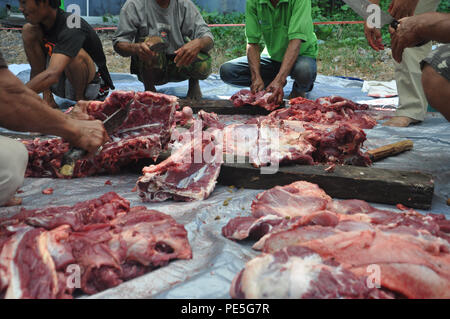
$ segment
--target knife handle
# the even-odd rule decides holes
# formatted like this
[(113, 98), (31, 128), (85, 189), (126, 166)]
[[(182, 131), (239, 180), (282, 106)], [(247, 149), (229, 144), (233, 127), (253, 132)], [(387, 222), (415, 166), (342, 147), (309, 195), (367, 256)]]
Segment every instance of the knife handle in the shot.
[[(399, 25), (400, 24), (398, 20), (394, 19), (391, 23), (390, 26), (395, 30), (397, 30)], [(415, 47), (419, 47), (424, 45), (428, 43), (430, 41), (425, 40), (419, 43), (420, 44), (415, 45)]]

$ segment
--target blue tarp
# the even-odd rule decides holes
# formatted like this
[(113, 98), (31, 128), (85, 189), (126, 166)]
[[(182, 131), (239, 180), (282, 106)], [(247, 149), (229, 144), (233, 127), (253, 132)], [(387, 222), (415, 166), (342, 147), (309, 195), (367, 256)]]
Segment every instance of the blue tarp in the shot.
[[(238, 243), (225, 239), (221, 234), (221, 230), (232, 217), (249, 215), (252, 201), (261, 190), (232, 189), (218, 185), (209, 198), (200, 202), (178, 203), (171, 201), (153, 204), (144, 204), (147, 208), (159, 210), (172, 216), (185, 226), (193, 252), (193, 260), (173, 261), (167, 266), (93, 296), (90, 298), (184, 298), (188, 299), (205, 298), (229, 298), (229, 289), (234, 276), (244, 267), (245, 263), (260, 253), (252, 250), (250, 242)], [(444, 213), (450, 220), (450, 209), (445, 202), (450, 196), (450, 136), (449, 123), (439, 114), (428, 114), (424, 123), (406, 128), (390, 128), (377, 125), (373, 130), (366, 130), (368, 138), (365, 147), (374, 148), (407, 138), (414, 141), (415, 145), (412, 151), (375, 163), (374, 167), (396, 170), (406, 170), (427, 172), (433, 174), (435, 181), (435, 194), (431, 211), (435, 213)], [(136, 193), (131, 191), (140, 174), (129, 174), (111, 175), (69, 180), (59, 180), (42, 178), (36, 179), (27, 178), (23, 187), (24, 208), (30, 209), (48, 206), (72, 205), (78, 202), (98, 197), (109, 191), (114, 191), (130, 201), (132, 206), (142, 205)], [(362, 81), (324, 76), (318, 76), (314, 90), (310, 93), (309, 98), (315, 99), (321, 96), (339, 95), (355, 100), (371, 99), (361, 92)], [(220, 81), (217, 75), (212, 75), (208, 80), (200, 82), (205, 98), (218, 98), (232, 95), (240, 88), (227, 85)], [(133, 76), (125, 74), (112, 74), (113, 80), (119, 90), (143, 90), (142, 84)], [(161, 92), (183, 97), (187, 90), (187, 82), (180, 82), (158, 87)], [(28, 80), (26, 70), (30, 67), (13, 65), (9, 67), (24, 81)], [(18, 208), (2, 208), (0, 212), (0, 217), (16, 213)], [(50, 197), (42, 195), (42, 190), (51, 186), (55, 191)], [(394, 206), (372, 204), (377, 207), (395, 210)], [(113, 185), (104, 185), (107, 180), (111, 181)], [(286, 89), (287, 94), (292, 83)]]

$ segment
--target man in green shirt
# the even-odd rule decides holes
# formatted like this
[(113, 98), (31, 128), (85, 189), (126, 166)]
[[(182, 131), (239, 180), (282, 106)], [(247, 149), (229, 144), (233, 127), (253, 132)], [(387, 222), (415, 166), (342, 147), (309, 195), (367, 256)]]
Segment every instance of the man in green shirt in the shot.
[[(318, 49), (316, 36), (314, 30), (311, 13), (311, 0), (246, 0), (246, 22), (247, 56), (230, 61), (222, 65), (220, 71), (221, 79), (227, 83), (242, 86), (250, 86), (253, 93), (266, 89), (273, 92), (272, 101), (280, 103), (284, 96), (283, 89), (286, 84), (289, 75), (295, 80), (290, 97), (305, 96), (305, 93), (312, 90), (317, 72), (316, 58)], [(263, 40), (266, 48), (261, 56), (260, 44)]]

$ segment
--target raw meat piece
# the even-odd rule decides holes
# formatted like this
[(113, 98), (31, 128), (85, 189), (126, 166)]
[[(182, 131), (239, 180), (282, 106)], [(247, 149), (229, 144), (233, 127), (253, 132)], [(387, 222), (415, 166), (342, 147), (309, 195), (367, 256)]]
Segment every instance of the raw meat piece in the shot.
[[(341, 266), (361, 278), (370, 275), (369, 266), (379, 267), (381, 276), (380, 284), (382, 288), (393, 292), (398, 296), (413, 298), (450, 298), (450, 243), (444, 216), (433, 214), (425, 216), (411, 209), (398, 213), (376, 209), (364, 201), (356, 200), (335, 201), (331, 199), (316, 185), (305, 182), (299, 182), (283, 187), (278, 187), (260, 194), (252, 205), (252, 217), (232, 219), (222, 230), (224, 236), (234, 240), (249, 238), (260, 240), (252, 247), (267, 254), (276, 254), (293, 246), (310, 248), (325, 260), (331, 259), (339, 262)], [(268, 289), (269, 293), (276, 294), (278, 290)], [(240, 291), (241, 287), (235, 286), (235, 294)], [(279, 279), (280, 275), (277, 271), (272, 275)], [(258, 286), (249, 279), (248, 285)], [(283, 215), (290, 219), (281, 220)], [(236, 281), (241, 282), (238, 275)], [(256, 291), (261, 292), (260, 286)]]
[(120, 265), (120, 261), (109, 248), (108, 243), (112, 238), (110, 232), (111, 226), (107, 224), (105, 225), (94, 225), (88, 228), (83, 232), (72, 233), (70, 237), (70, 244), (72, 248), (72, 252), (76, 260), (76, 264), (80, 266), (81, 270), (81, 289), (88, 294), (94, 294), (98, 292), (118, 285), (123, 282), (121, 279), (122, 271)]
[(35, 227), (41, 227), (50, 230), (63, 225), (70, 225), (73, 230), (81, 230), (85, 225), (94, 224), (102, 224), (107, 223), (115, 218), (118, 214), (128, 212), (130, 208), (129, 202), (113, 192), (103, 195), (99, 198), (79, 203), (71, 207), (66, 206), (60, 207), (50, 207), (42, 210), (24, 211), (20, 212), (26, 217), (25, 222)]
[(131, 209), (129, 214), (120, 216), (112, 222), (114, 228), (112, 232), (112, 238), (109, 242), (109, 246), (116, 256), (120, 256), (121, 262), (134, 262), (146, 266), (158, 267), (166, 265), (172, 258), (187, 259), (192, 258), (192, 252), (187, 239), (187, 233), (183, 226), (179, 224), (170, 216), (154, 210), (148, 210), (144, 207), (136, 207)]
[(263, 298), (280, 299), (306, 299), (319, 298), (326, 299), (347, 298), (351, 299), (362, 298), (391, 298), (387, 294), (375, 288), (368, 288), (365, 277), (360, 277), (343, 268), (337, 263), (323, 258), (312, 250), (302, 247), (288, 247), (273, 254), (264, 254), (255, 258), (246, 264), (245, 268), (234, 278), (230, 291), (231, 298), (238, 298), (259, 299)]
[[(136, 92), (115, 91), (103, 102), (95, 101), (90, 103), (86, 111), (92, 118), (104, 120), (120, 108), (125, 106), (133, 99), (127, 119), (123, 123), (111, 137), (112, 141), (105, 144), (101, 152), (93, 158), (77, 161), (72, 177), (83, 177), (103, 173), (116, 173), (123, 167), (142, 158), (151, 158), (155, 160), (166, 147), (170, 139), (172, 130), (175, 125), (175, 110), (178, 104), (176, 97), (150, 92)], [(49, 177), (66, 178), (58, 172), (61, 167), (64, 155), (70, 148), (69, 144), (58, 138), (46, 140), (38, 139), (31, 141), (22, 141), (28, 149), (29, 159), (26, 176), (31, 177)]]
[(244, 89), (234, 94), (231, 98), (235, 107), (240, 107), (244, 105), (250, 105), (259, 106), (264, 108), (269, 111), (272, 111), (281, 106), (274, 103), (268, 103), (268, 98), (273, 95), (271, 92), (263, 91), (258, 92), (254, 94), (249, 90)]
[(189, 107), (187, 106), (183, 108), (182, 111), (176, 111), (175, 116), (175, 121), (177, 126), (186, 126), (192, 124), (193, 120), (193, 110)]
[(324, 210), (332, 200), (326, 193), (315, 184), (301, 181), (282, 187), (278, 186), (257, 195), (256, 199), (252, 204), (252, 215), (257, 218), (268, 215), (275, 215), (283, 217), (289, 217), (304, 216), (316, 211)]
[[(167, 159), (159, 164), (143, 168), (143, 175), (137, 182), (137, 187), (139, 191), (139, 195), (143, 201), (149, 202), (162, 201), (172, 198), (179, 201), (183, 201), (202, 200), (208, 197), (215, 187), (216, 181), (219, 175), (221, 166), (223, 161), (221, 152), (216, 152), (217, 146), (211, 137), (204, 135), (200, 138), (194, 135), (190, 142), (184, 144)], [(220, 150), (223, 144), (218, 144)], [(216, 154), (220, 154), (218, 159)], [(211, 158), (205, 158), (206, 155)]]
[(48, 188), (46, 189), (45, 189), (41, 192), (45, 195), (49, 195), (53, 194), (53, 190), (54, 192), (53, 188)]
[[(401, 213), (377, 209), (362, 200), (345, 200), (341, 201), (333, 200), (321, 189), (316, 184), (300, 181), (283, 187), (279, 186), (258, 194), (252, 205), (252, 216), (243, 220), (239, 217), (230, 221), (223, 229), (223, 235), (229, 239), (242, 240), (250, 236), (254, 239), (259, 240), (254, 246), (255, 249), (262, 249), (268, 239), (274, 242), (281, 240), (283, 245), (294, 245), (302, 242), (296, 239), (303, 238), (293, 232), (303, 232), (297, 228), (312, 225), (319, 225), (329, 227), (335, 227), (343, 231), (371, 229), (378, 227), (383, 230), (407, 227), (413, 231), (420, 231), (422, 235), (429, 234), (443, 239), (450, 243), (450, 236), (446, 227), (448, 222), (443, 215), (431, 214), (425, 216), (413, 210)], [(288, 221), (276, 220), (277, 216), (288, 219)], [(272, 228), (267, 225), (266, 218), (270, 219)], [(275, 242), (274, 246), (281, 246)]]
[[(43, 210), (23, 211), (8, 223), (4, 220), (0, 227), (0, 297), (13, 298), (71, 298), (75, 290), (67, 285), (71, 279), (68, 266), (80, 267), (80, 288), (84, 293), (93, 294), (144, 274), (154, 269), (168, 264), (171, 259), (192, 259), (192, 253), (185, 228), (168, 215), (141, 207), (130, 208), (128, 201), (113, 193), (108, 193), (100, 198), (76, 204), (72, 207), (50, 207)], [(23, 223), (35, 224), (36, 228)], [(41, 224), (49, 229), (40, 228)]]
[(414, 236), (407, 234), (389, 233), (378, 230), (368, 230), (353, 232), (344, 232), (321, 239), (312, 240), (301, 244), (316, 252), (324, 258), (332, 258), (342, 264), (344, 268), (348, 269), (358, 276), (367, 275), (367, 266), (376, 264), (380, 269), (381, 286), (391, 290), (409, 298), (450, 298), (450, 254), (448, 242), (436, 240), (426, 240), (420, 236)]
[(371, 129), (378, 123), (370, 116), (363, 113), (368, 107), (367, 105), (360, 105), (341, 97), (333, 96), (320, 98), (314, 101), (299, 97), (291, 100), (290, 103), (290, 107), (272, 112), (269, 116), (270, 117), (286, 120), (293, 120), (317, 123), (326, 124), (339, 124), (343, 122), (349, 123), (363, 129)]
[(346, 163), (363, 166), (367, 166), (371, 164), (369, 157), (361, 152), (360, 148), (366, 139), (364, 131), (355, 126), (345, 123), (341, 125), (333, 125), (313, 124), (305, 122), (280, 120), (269, 117), (264, 117), (250, 120), (244, 124), (235, 124), (228, 126), (224, 130), (224, 153), (244, 157), (249, 157), (250, 162), (256, 167), (271, 165), (295, 163), (312, 165), (318, 163), (336, 163), (341, 164)]
[(47, 249), (46, 241), (46, 237), (42, 237), (44, 230), (39, 228), (34, 229), (26, 226), (17, 230), (5, 245), (0, 256), (0, 291), (6, 288), (5, 298), (10, 299), (22, 299), (37, 298), (48, 299), (61, 298), (65, 297), (64, 285), (59, 282), (61, 277), (57, 274), (54, 262)]

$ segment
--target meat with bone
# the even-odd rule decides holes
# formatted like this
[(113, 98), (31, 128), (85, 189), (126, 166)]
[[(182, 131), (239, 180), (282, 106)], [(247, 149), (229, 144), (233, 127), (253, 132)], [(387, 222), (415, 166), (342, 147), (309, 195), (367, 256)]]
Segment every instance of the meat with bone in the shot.
[[(151, 158), (155, 160), (166, 147), (170, 139), (171, 133), (175, 123), (175, 109), (177, 105), (176, 97), (150, 92), (136, 92), (115, 91), (103, 102), (94, 101), (88, 105), (86, 112), (95, 119), (104, 120), (120, 108), (126, 107), (128, 103), (133, 99), (128, 116), (122, 125), (110, 136), (112, 140), (104, 145), (101, 152), (93, 158), (80, 160), (76, 163), (72, 177), (83, 177), (103, 173), (116, 173), (123, 167), (142, 158)], [(50, 177), (65, 178), (59, 171), (61, 167), (64, 155), (69, 149), (71, 145), (58, 138), (48, 140), (38, 138), (33, 141), (23, 141), (28, 150), (29, 158), (26, 176), (31, 177)]]
[(313, 165), (319, 163), (336, 163), (340, 164), (347, 163), (362, 166), (370, 166), (371, 162), (367, 155), (363, 154), (360, 149), (366, 139), (366, 135), (363, 130), (353, 125), (346, 123), (339, 125), (312, 124), (307, 122), (278, 120), (274, 118), (265, 117), (254, 119), (244, 124), (235, 124), (224, 127), (224, 153), (242, 157), (249, 157), (250, 162), (257, 167), (278, 164), (287, 164), (292, 163)]
[(258, 106), (262, 107), (269, 111), (272, 111), (281, 106), (274, 103), (269, 103), (268, 100), (271, 95), (272, 97), (272, 92), (262, 91), (255, 93), (253, 93), (249, 90), (244, 89), (234, 94), (231, 98), (235, 107), (240, 107), (245, 105), (249, 105)]
[(368, 108), (368, 106), (357, 104), (347, 99), (335, 96), (320, 98), (314, 101), (299, 97), (291, 100), (290, 103), (290, 107), (272, 112), (269, 116), (272, 117), (285, 120), (293, 120), (325, 124), (337, 124), (345, 122), (364, 129), (370, 129), (377, 125), (376, 120), (362, 111)]
[[(326, 194), (315, 185), (305, 182), (297, 182), (285, 187), (286, 192), (280, 192), (280, 186), (265, 192), (258, 196), (252, 206), (253, 217), (239, 217), (232, 220), (222, 230), (224, 236), (234, 240), (249, 238), (259, 240), (253, 247), (268, 254), (274, 254), (291, 246), (302, 246), (310, 248), (323, 258), (336, 260), (346, 269), (358, 276), (367, 276), (367, 266), (376, 264), (381, 270), (381, 286), (400, 295), (412, 298), (449, 298), (450, 272), (450, 238), (443, 215), (430, 214), (426, 216), (412, 210), (399, 213), (377, 209), (365, 202), (357, 200), (336, 201), (326, 198)], [(287, 209), (283, 203), (290, 203), (291, 208)], [(310, 211), (301, 209), (306, 206)]]
[[(22, 212), (20, 218), (12, 219), (13, 223), (4, 223), (0, 230), (0, 295), (9, 298), (71, 298), (75, 288), (80, 288), (84, 293), (91, 294), (116, 286), (125, 281), (144, 274), (158, 267), (165, 266), (172, 259), (192, 259), (192, 253), (187, 237), (187, 231), (171, 217), (162, 213), (142, 207), (131, 208), (126, 200), (114, 193), (109, 193), (98, 199), (78, 204), (72, 207), (55, 207), (44, 210), (30, 211), (33, 215), (36, 228), (24, 223), (29, 221), (26, 214)], [(80, 286), (72, 286), (67, 283), (74, 284), (70, 266), (74, 266), (80, 274), (79, 282)], [(37, 217), (39, 211), (43, 214), (51, 210), (52, 214), (41, 219)], [(70, 217), (64, 218), (72, 210), (78, 212), (77, 218)], [(47, 229), (39, 227), (38, 223), (43, 224)], [(59, 222), (51, 222), (52, 217)]]
[(358, 276), (347, 270), (337, 263), (329, 259), (323, 258), (312, 250), (304, 247), (296, 246), (291, 246), (272, 254), (264, 254), (257, 257), (248, 262), (243, 270), (234, 278), (230, 290), (231, 298), (266, 299), (314, 299), (318, 298), (327, 299), (342, 299), (371, 298), (376, 299), (391, 298), (391, 296), (375, 288), (367, 288), (367, 278)]
[[(219, 175), (223, 160), (221, 152), (216, 152), (217, 146), (213, 138), (207, 134), (202, 134), (196, 137), (193, 133), (193, 138), (186, 142), (167, 159), (159, 164), (143, 168), (143, 175), (137, 182), (137, 189), (142, 200), (146, 202), (153, 202), (164, 201), (170, 198), (180, 201), (185, 201), (202, 200), (208, 197), (215, 187), (216, 181)], [(219, 151), (223, 144), (219, 144)]]

